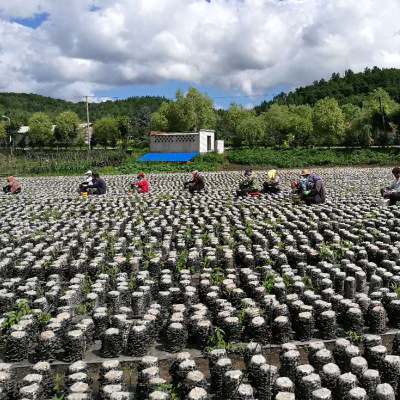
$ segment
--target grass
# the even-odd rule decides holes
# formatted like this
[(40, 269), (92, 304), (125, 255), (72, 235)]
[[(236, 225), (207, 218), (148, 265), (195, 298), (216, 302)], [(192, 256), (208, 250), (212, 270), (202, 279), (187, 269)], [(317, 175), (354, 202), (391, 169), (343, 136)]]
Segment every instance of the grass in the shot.
[(228, 150), (225, 156), (215, 153), (208, 153), (197, 156), (189, 163), (145, 162), (139, 162), (135, 160), (147, 151), (147, 149), (134, 149), (131, 154), (121, 150), (93, 150), (89, 156), (87, 151), (79, 151), (75, 150), (55, 152), (48, 151), (44, 152), (36, 151), (17, 153), (10, 164), (8, 156), (0, 154), (0, 175), (10, 173), (17, 176), (56, 176), (81, 175), (88, 169), (99, 171), (101, 175), (126, 174), (135, 174), (140, 171), (147, 173), (187, 172), (197, 170), (205, 172), (234, 169), (250, 166), (264, 168), (297, 168), (317, 166), (354, 165), (395, 165), (400, 163), (400, 148), (349, 149), (301, 148), (291, 149), (256, 148), (252, 149), (242, 149)]

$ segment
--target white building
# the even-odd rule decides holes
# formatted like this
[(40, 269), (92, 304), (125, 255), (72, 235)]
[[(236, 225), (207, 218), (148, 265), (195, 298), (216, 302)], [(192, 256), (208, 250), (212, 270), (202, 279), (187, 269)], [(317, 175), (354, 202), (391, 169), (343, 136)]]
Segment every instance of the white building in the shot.
[(215, 131), (202, 129), (198, 132), (190, 132), (176, 133), (172, 132), (168, 133), (164, 132), (150, 132), (150, 140), (149, 151), (152, 153), (185, 153), (194, 152), (203, 153), (215, 151), (222, 153), (224, 152), (224, 142), (221, 140), (215, 140)]

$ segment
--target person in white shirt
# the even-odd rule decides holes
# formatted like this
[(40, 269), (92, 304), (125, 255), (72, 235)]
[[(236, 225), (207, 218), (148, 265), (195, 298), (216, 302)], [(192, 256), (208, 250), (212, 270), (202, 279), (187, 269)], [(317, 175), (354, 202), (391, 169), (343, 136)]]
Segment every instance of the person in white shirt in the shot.
[(86, 175), (86, 178), (84, 182), (85, 182), (89, 185), (92, 185), (93, 180), (92, 175), (92, 171), (88, 170), (85, 175)]
[(390, 201), (390, 205), (396, 205), (396, 201), (400, 201), (400, 167), (397, 167), (393, 168), (392, 173), (395, 179), (392, 181), (389, 187), (380, 190), (383, 197), (389, 199)]
[(88, 191), (88, 187), (92, 185), (93, 184), (93, 180), (92, 171), (88, 170), (85, 175), (85, 179), (79, 186), (78, 194), (79, 193), (86, 192)]

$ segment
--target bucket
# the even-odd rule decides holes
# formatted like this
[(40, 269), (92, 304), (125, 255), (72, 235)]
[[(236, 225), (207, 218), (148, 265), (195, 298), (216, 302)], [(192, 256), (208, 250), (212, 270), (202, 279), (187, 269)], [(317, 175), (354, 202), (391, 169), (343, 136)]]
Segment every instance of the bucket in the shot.
[(88, 192), (81, 192), (81, 194), (80, 192), (81, 196), (87, 197), (88, 196)]

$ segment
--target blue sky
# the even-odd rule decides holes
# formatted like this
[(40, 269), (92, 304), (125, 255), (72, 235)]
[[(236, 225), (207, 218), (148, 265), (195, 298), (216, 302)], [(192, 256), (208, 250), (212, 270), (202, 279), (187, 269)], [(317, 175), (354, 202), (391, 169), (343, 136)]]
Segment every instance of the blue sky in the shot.
[(46, 12), (43, 13), (35, 14), (33, 16), (26, 18), (11, 18), (10, 21), (13, 22), (17, 23), (30, 28), (35, 29), (42, 25), (42, 23), (48, 19), (50, 15)]
[(364, 0), (361, 8), (359, 0), (287, 0), (92, 0), (9, 0), (0, 3), (0, 76), (7, 78), (0, 81), (0, 91), (36, 93), (70, 100), (93, 94), (98, 98), (125, 98), (130, 96), (157, 95), (173, 98), (177, 87), (185, 91), (189, 85), (209, 94), (217, 107), (226, 108), (233, 101), (248, 107), (271, 99), (275, 94), (309, 84), (322, 78), (329, 79), (333, 72), (343, 73), (347, 68), (357, 72), (367, 67), (400, 68), (400, 37), (398, 30), (399, 0), (385, 0), (385, 8), (374, 0)]

